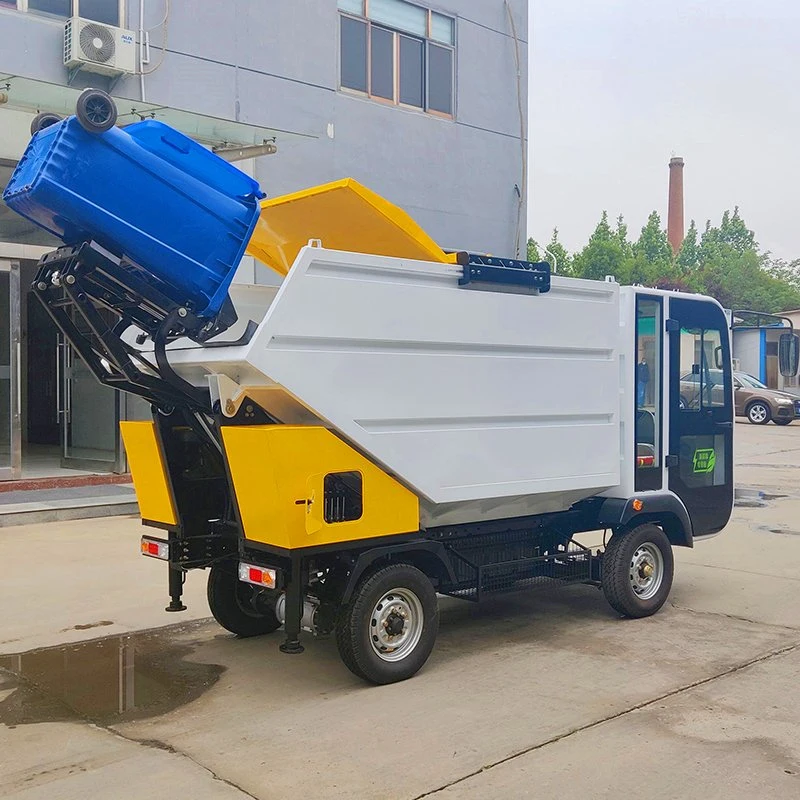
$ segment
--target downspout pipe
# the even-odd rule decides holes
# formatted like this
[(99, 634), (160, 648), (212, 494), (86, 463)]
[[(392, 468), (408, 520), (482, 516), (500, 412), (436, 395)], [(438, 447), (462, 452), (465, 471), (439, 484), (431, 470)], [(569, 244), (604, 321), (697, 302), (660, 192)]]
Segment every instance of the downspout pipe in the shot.
[(142, 102), (146, 102), (145, 73), (144, 74), (145, 51), (145, 32), (144, 28), (145, 8), (145, 0), (139, 0), (139, 67), (140, 89), (140, 98)]

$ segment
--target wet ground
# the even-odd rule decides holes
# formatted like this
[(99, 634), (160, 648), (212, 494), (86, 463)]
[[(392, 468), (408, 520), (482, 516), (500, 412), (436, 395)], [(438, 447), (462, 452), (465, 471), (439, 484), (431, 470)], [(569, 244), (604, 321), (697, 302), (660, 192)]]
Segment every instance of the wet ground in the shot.
[(722, 536), (676, 554), (676, 577), (670, 604), (653, 619), (620, 621), (592, 587), (500, 597), (480, 606), (444, 599), (440, 637), (430, 663), (414, 680), (390, 687), (366, 687), (340, 664), (332, 639), (308, 640), (304, 656), (279, 654), (277, 636), (239, 641), (205, 619), (202, 574), (190, 575), (187, 587), (188, 622), (165, 613), (163, 565), (137, 556), (138, 521), (121, 519), (0, 530), (3, 555), (0, 606), (0, 796), (20, 799), (107, 797), (279, 798), (568, 797), (729, 798), (800, 797), (800, 424), (782, 428), (736, 424), (738, 499), (732, 523)]
[[(209, 623), (195, 623), (135, 634), (102, 638), (97, 640), (34, 650), (20, 654), (0, 656), (0, 692), (11, 692), (0, 704), (0, 723), (8, 726), (57, 721), (83, 721), (104, 725), (164, 714), (196, 699), (215, 684), (225, 669), (223, 665), (195, 663), (187, 659), (209, 628)], [(76, 626), (84, 630), (90, 626)]]

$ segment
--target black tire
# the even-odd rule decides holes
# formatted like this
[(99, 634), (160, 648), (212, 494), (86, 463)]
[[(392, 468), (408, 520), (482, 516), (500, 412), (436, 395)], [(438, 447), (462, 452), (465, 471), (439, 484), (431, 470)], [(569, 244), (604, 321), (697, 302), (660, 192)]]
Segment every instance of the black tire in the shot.
[(278, 629), (281, 625), (269, 603), (258, 600), (258, 594), (264, 595), (266, 591), (238, 580), (235, 569), (229, 565), (221, 564), (211, 568), (207, 586), (208, 603), (212, 614), (218, 623), (227, 630), (243, 638), (271, 633)]
[[(410, 678), (425, 664), (433, 648), (439, 625), (439, 609), (435, 591), (429, 578), (417, 568), (407, 564), (395, 564), (373, 571), (363, 578), (347, 604), (340, 609), (336, 625), (336, 639), (339, 653), (345, 665), (358, 677), (376, 684), (389, 684)], [(383, 625), (396, 623), (399, 618), (392, 609), (399, 608), (413, 621), (415, 604), (412, 598), (416, 599), (422, 614), (419, 636), (414, 645), (413, 627), (409, 629), (413, 636), (408, 641), (409, 652), (396, 661), (384, 660), (392, 655), (392, 649), (387, 649), (383, 658), (376, 650), (380, 643), (372, 644), (377, 637), (372, 631), (377, 627), (381, 612), (388, 616)], [(398, 605), (377, 607), (386, 594), (391, 598), (396, 590)], [(401, 620), (398, 636), (402, 634), (406, 622)]]
[(61, 121), (62, 117), (59, 115), (52, 112), (39, 112), (33, 119), (30, 126), (30, 133), (33, 135), (46, 128)]
[[(637, 527), (616, 532), (607, 545), (602, 559), (602, 589), (609, 604), (618, 612), (626, 617), (639, 618), (649, 616), (657, 612), (667, 599), (673, 582), (674, 562), (671, 544), (661, 528), (653, 524), (643, 524)], [(647, 581), (647, 577), (634, 567), (637, 560), (644, 569), (648, 563), (659, 569), (658, 560), (655, 556), (655, 549), (660, 555), (661, 582), (647, 590), (643, 586), (637, 591), (634, 585), (635, 580)], [(639, 554), (652, 550), (649, 556), (640, 561)], [(653, 594), (647, 593), (654, 588)]]
[(791, 419), (773, 419), (774, 424), (775, 424), (779, 426), (786, 426), (792, 423), (794, 421)]
[(681, 394), (679, 397), (679, 409), (681, 410), (685, 410), (689, 408), (689, 404), (685, 397)]
[(748, 405), (745, 412), (748, 420), (752, 424), (761, 425), (765, 425), (771, 420), (772, 416), (769, 405), (763, 401), (757, 400)]
[(116, 105), (112, 97), (102, 90), (87, 88), (80, 95), (76, 104), (76, 116), (81, 126), (89, 133), (96, 134), (102, 133), (113, 127), (117, 119), (117, 110)]

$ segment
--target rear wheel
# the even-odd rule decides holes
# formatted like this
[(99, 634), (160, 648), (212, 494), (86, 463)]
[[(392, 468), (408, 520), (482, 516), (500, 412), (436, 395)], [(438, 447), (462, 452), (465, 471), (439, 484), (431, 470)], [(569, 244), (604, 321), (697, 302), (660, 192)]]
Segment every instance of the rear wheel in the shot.
[(224, 564), (220, 564), (211, 568), (207, 586), (207, 598), (212, 615), (221, 626), (240, 637), (250, 637), (270, 633), (278, 629), (280, 625), (270, 601), (269, 592), (238, 580), (235, 568)]
[(438, 604), (433, 586), (427, 576), (415, 567), (407, 564), (395, 564), (377, 570), (367, 575), (356, 589), (349, 603), (340, 610), (336, 627), (336, 639), (339, 652), (344, 664), (357, 676), (376, 684), (386, 684), (404, 680), (414, 675), (424, 664), (432, 651), (438, 630), (439, 619)]
[(790, 424), (794, 421), (791, 419), (773, 419), (774, 424), (781, 426), (785, 426)]
[(30, 130), (31, 136), (46, 128), (58, 122), (62, 119), (59, 115), (51, 112), (40, 112), (31, 120)]
[(768, 423), (771, 418), (771, 412), (769, 406), (762, 401), (756, 401), (747, 406), (746, 415), (748, 419), (752, 424), (763, 425)]
[(605, 550), (602, 563), (602, 589), (609, 604), (619, 613), (629, 617), (638, 618), (648, 616), (657, 612), (665, 602), (671, 589), (674, 571), (674, 563), (671, 545), (665, 534), (657, 525), (644, 524), (633, 528), (615, 533)]

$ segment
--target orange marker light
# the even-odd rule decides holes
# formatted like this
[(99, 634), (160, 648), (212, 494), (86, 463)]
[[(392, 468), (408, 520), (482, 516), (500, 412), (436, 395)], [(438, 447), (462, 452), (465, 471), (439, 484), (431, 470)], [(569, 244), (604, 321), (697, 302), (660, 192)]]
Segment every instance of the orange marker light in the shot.
[(644, 503), (639, 499), (634, 499), (632, 503), (632, 509), (638, 512), (643, 509)]

